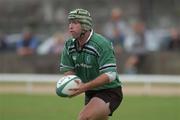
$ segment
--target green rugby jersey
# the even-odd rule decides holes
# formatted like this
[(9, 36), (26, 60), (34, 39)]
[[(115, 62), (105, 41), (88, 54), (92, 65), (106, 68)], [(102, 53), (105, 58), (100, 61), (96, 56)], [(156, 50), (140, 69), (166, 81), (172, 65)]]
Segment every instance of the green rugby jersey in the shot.
[[(60, 71), (62, 72), (66, 72), (71, 70), (75, 71), (76, 75), (81, 78), (81, 80), (85, 83), (94, 79), (100, 75), (107, 72), (115, 72), (117, 73), (116, 67), (116, 61), (113, 48), (111, 42), (107, 40), (102, 36), (94, 32), (91, 32), (91, 35), (89, 39), (85, 44), (82, 49), (79, 49), (78, 44), (78, 42), (74, 39), (70, 39), (66, 41), (64, 49), (62, 54), (61, 55)], [(116, 75), (116, 79), (113, 81), (95, 89), (94, 90), (102, 89), (113, 88), (121, 85), (121, 82), (119, 81), (118, 74), (117, 74)]]

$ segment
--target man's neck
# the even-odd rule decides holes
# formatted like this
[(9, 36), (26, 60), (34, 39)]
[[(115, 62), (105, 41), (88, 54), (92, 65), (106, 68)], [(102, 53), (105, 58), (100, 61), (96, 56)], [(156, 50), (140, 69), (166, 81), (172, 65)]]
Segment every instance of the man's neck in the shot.
[(87, 31), (84, 35), (77, 39), (79, 43), (79, 44), (81, 47), (87, 42), (90, 35), (91, 31)]

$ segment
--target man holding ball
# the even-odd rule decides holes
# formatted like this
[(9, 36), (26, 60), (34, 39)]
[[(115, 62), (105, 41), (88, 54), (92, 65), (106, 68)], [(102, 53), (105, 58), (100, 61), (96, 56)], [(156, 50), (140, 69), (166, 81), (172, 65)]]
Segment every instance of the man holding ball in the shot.
[(108, 120), (108, 116), (111, 116), (113, 112), (117, 109), (121, 102), (123, 97), (122, 91), (121, 84), (120, 80), (119, 80), (116, 68), (116, 61), (113, 48), (112, 43), (105, 38), (101, 35), (94, 32), (92, 28), (92, 19), (90, 14), (87, 10), (81, 9), (76, 9), (69, 12), (68, 18), (69, 24), (69, 31), (72, 36), (73, 37), (66, 41), (63, 52), (61, 55), (60, 71), (64, 73), (64, 75), (77, 75), (82, 81), (82, 83), (77, 82), (79, 85), (79, 87), (70, 90), (73, 91), (73, 95), (71, 97), (78, 95), (85, 92), (85, 105), (79, 114), (78, 120)]

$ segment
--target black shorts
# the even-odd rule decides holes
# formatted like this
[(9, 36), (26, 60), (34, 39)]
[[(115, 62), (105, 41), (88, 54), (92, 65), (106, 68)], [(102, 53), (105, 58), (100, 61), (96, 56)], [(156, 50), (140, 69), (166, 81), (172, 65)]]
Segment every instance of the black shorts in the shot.
[(108, 115), (111, 116), (112, 116), (113, 113), (118, 107), (122, 101), (123, 97), (122, 89), (121, 87), (117, 87), (117, 88), (106, 89), (95, 91), (96, 90), (86, 91), (85, 94), (85, 105), (89, 103), (88, 102), (94, 97), (97, 97), (101, 99), (106, 103), (109, 103), (110, 112), (112, 112)]

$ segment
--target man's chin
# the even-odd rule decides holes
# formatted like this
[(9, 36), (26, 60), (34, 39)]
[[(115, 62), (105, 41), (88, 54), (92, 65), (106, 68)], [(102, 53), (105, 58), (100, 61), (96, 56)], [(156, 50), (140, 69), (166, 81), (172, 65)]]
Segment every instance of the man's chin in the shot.
[(71, 36), (76, 39), (80, 36), (75, 35), (73, 35)]

